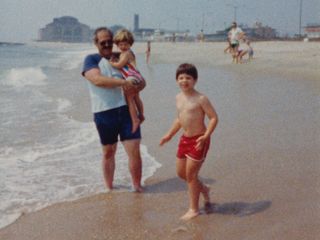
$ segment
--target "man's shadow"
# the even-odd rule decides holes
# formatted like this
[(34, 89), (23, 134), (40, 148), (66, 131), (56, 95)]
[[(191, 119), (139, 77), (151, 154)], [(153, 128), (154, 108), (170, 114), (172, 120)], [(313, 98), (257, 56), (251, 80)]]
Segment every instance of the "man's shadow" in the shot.
[[(212, 203), (206, 206), (203, 210), (206, 214), (213, 214), (232, 215), (236, 216), (241, 217), (252, 215), (263, 211), (267, 209), (271, 206), (272, 202), (267, 200), (263, 200), (265, 201), (251, 202), (253, 203), (243, 202), (215, 203)], [(186, 185), (180, 178), (174, 177), (154, 184), (148, 185), (145, 190), (149, 193), (171, 193), (176, 192), (187, 191)], [(216, 181), (214, 179), (206, 178), (201, 178), (201, 181), (205, 184), (212, 185)]]

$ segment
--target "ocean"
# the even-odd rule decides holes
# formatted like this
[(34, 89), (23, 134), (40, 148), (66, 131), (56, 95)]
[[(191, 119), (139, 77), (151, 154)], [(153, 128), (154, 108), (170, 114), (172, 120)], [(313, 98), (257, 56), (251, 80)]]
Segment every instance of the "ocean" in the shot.
[[(37, 210), (58, 202), (69, 201), (100, 193), (105, 191), (101, 167), (101, 148), (90, 110), (90, 105), (86, 81), (80, 74), (84, 57), (88, 54), (95, 51), (91, 44), (34, 43), (24, 45), (0, 46), (0, 134), (0, 228), (6, 226), (14, 221), (23, 214)], [(126, 190), (130, 189), (131, 184), (126, 155), (120, 143), (117, 152), (117, 163), (115, 179), (115, 184)], [(152, 176), (160, 164), (149, 154), (146, 146), (141, 144), (141, 150), (143, 161), (143, 181)]]

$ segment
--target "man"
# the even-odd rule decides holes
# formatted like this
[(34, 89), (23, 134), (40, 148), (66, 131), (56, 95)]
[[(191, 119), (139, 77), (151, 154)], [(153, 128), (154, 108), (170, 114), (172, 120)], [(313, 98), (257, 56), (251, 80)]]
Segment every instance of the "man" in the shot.
[(228, 34), (228, 40), (230, 44), (232, 56), (233, 56), (233, 61), (236, 62), (237, 62), (239, 43), (240, 39), (242, 39), (244, 35), (244, 34), (241, 28), (237, 27), (237, 23), (235, 22), (233, 22), (231, 26), (231, 29)]
[(94, 115), (94, 119), (102, 147), (103, 155), (102, 164), (105, 183), (108, 191), (113, 190), (113, 182), (115, 167), (115, 155), (119, 135), (129, 159), (129, 168), (132, 179), (134, 191), (138, 192), (142, 192), (141, 182), (142, 170), (142, 162), (140, 152), (140, 142), (141, 138), (140, 127), (133, 133), (131, 132), (132, 124), (130, 116), (123, 92), (122, 88), (129, 92), (133, 87), (133, 83), (122, 79), (121, 73), (110, 65), (108, 60), (112, 57), (113, 39), (113, 34), (108, 28), (100, 27), (95, 30), (94, 37), (94, 43), (98, 50), (98, 53), (89, 55), (85, 58), (82, 75), (88, 80), (88, 84), (91, 100), (92, 111)]

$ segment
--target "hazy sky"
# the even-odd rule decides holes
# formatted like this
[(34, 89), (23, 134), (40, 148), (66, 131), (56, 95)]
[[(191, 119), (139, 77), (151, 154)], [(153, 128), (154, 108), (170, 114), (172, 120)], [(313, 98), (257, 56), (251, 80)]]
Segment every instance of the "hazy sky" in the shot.
[[(0, 41), (4, 41), (25, 42), (38, 37), (38, 29), (43, 27), (52, 21), (54, 17), (70, 16), (76, 17), (80, 22), (88, 25), (93, 28), (104, 25), (109, 25), (120, 24), (132, 29), (133, 27), (133, 15), (136, 13), (140, 15), (140, 27), (175, 29), (188, 29), (193, 33), (198, 33), (203, 26), (206, 33), (211, 33), (221, 29), (230, 24), (234, 17), (234, 10), (236, 6), (237, 23), (244, 23), (250, 26), (255, 22), (258, 21), (277, 29), (281, 34), (288, 33), (299, 33), (299, 20), (300, 0), (0, 0)], [(320, 0), (302, 0), (303, 4), (302, 13), (302, 24), (303, 26), (309, 23), (320, 23)]]

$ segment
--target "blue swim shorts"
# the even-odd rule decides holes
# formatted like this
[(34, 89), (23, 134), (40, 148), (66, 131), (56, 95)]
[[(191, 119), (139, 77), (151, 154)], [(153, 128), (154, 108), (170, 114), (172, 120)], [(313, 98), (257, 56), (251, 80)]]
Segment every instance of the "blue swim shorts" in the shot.
[(141, 134), (140, 127), (133, 133), (131, 132), (132, 128), (132, 123), (128, 108), (128, 106), (122, 106), (117, 108), (101, 112), (94, 113), (94, 120), (100, 139), (101, 144), (104, 145), (114, 144), (114, 143), (118, 142), (118, 138), (120, 135), (120, 141), (135, 139), (141, 139)]

